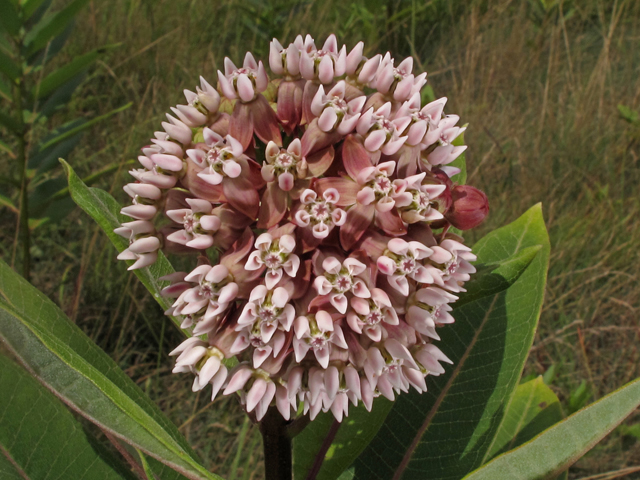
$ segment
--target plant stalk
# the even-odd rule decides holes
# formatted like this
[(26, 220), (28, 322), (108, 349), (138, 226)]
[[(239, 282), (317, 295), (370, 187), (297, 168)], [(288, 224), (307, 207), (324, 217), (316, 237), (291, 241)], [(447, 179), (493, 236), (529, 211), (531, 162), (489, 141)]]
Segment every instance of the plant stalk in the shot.
[[(16, 159), (20, 175), (19, 231), (19, 236), (21, 240), (23, 253), (22, 262), (22, 274), (25, 279), (30, 281), (30, 268), (31, 264), (30, 249), (29, 206), (29, 189), (28, 160), (26, 152), (27, 144), (28, 127), (25, 124), (23, 116), (24, 80), (24, 71), (20, 77), (19, 82), (14, 88), (14, 93), (13, 97), (16, 115), (18, 149)], [(21, 51), (22, 45), (21, 40), (18, 44), (18, 51)]]
[(265, 463), (265, 476), (266, 480), (292, 480), (292, 442), (287, 428), (290, 422), (286, 421), (281, 415), (276, 408), (270, 407), (260, 424), (260, 430), (263, 440)]

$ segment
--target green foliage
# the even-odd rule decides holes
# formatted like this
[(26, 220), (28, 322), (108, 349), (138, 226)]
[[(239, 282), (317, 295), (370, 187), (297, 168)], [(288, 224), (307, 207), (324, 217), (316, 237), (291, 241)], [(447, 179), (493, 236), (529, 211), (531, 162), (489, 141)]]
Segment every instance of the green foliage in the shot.
[(305, 479), (315, 467), (317, 474), (316, 479), (335, 479), (351, 464), (373, 439), (382, 425), (393, 404), (382, 396), (375, 401), (371, 412), (367, 412), (363, 405), (350, 408), (348, 417), (340, 424), (336, 422), (331, 412), (319, 414), (316, 418), (301, 434), (294, 438), (293, 447), (294, 479)]
[(11, 458), (12, 462), (0, 465), (0, 475), (3, 479), (14, 478), (71, 478), (79, 480), (118, 479), (135, 479), (128, 469), (95, 439), (56, 397), (25, 371), (4, 356), (0, 355), (0, 419), (0, 446), (4, 454), (0, 456), (4, 459)]
[(202, 466), (184, 438), (158, 408), (121, 369), (74, 324), (64, 314), (57, 306), (4, 263), (0, 263), (0, 339), (37, 378), (71, 408), (105, 430), (181, 473), (188, 478), (212, 480), (220, 478), (210, 473)]
[[(60, 220), (74, 207), (67, 194), (60, 190), (60, 179), (51, 178), (49, 172), (56, 164), (51, 159), (63, 153), (67, 156), (80, 139), (81, 132), (102, 120), (130, 106), (130, 104), (89, 121), (81, 117), (69, 123), (75, 126), (58, 135), (41, 133), (44, 125), (58, 111), (66, 107), (91, 65), (110, 48), (100, 48), (76, 57), (70, 62), (55, 69), (49, 69), (49, 62), (60, 52), (69, 36), (75, 18), (88, 0), (74, 0), (57, 12), (49, 12), (50, 1), (35, 0), (19, 2), (0, 0), (0, 13), (2, 29), (0, 33), (0, 93), (7, 103), (6, 112), (0, 112), (0, 124), (14, 136), (11, 144), (3, 142), (2, 148), (16, 163), (9, 173), (12, 182), (16, 187), (11, 199), (13, 209), (20, 219), (20, 235), (23, 246), (23, 273), (28, 279), (30, 268), (30, 231), (50, 221)], [(74, 137), (73, 141), (66, 142), (60, 153), (57, 144)]]
[(501, 424), (494, 438), (493, 443), (488, 452), (488, 458), (492, 458), (497, 455), (517, 447), (531, 439), (549, 427), (562, 420), (564, 416), (560, 403), (556, 395), (545, 384), (543, 378), (540, 376), (518, 386), (506, 410)]
[(610, 432), (640, 405), (640, 378), (605, 397), (548, 429), (527, 443), (512, 451), (498, 457), (483, 467), (465, 477), (465, 480), (490, 480), (506, 478), (517, 480), (528, 480), (550, 478), (565, 470)]
[[(73, 200), (99, 225), (120, 253), (128, 247), (127, 240), (113, 232), (118, 227), (127, 220), (119, 212), (121, 207), (108, 193), (100, 189), (88, 187), (75, 173), (69, 164), (61, 160), (67, 174), (69, 187)], [(158, 260), (149, 267), (133, 271), (164, 310), (170, 308), (170, 302), (160, 294), (163, 287), (168, 285), (168, 282), (162, 282), (158, 279), (175, 271), (162, 252), (158, 252)], [(179, 326), (180, 322), (174, 317), (170, 317)]]
[(439, 377), (429, 377), (430, 392), (420, 395), (413, 392), (398, 397), (377, 436), (355, 463), (355, 478), (368, 478), (375, 474), (379, 478), (405, 478), (428, 472), (431, 479), (460, 478), (486, 461), (488, 452), (520, 376), (535, 330), (543, 298), (549, 252), (549, 243), (539, 204), (511, 224), (491, 233), (477, 243), (474, 250), (481, 265), (504, 261), (522, 253), (524, 249), (540, 245), (542, 249), (515, 282), (503, 292), (490, 294), (455, 309), (456, 328), (442, 329), (440, 347), (455, 365)]

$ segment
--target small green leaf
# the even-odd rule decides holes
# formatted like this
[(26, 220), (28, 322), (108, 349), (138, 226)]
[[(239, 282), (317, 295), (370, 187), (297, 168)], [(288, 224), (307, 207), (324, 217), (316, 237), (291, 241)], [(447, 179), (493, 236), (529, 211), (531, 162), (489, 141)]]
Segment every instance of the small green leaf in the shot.
[(486, 458), (490, 459), (499, 454), (519, 446), (528, 441), (549, 427), (562, 420), (564, 416), (561, 406), (557, 397), (544, 383), (543, 378), (541, 376), (518, 386), (508, 406), (492, 445), (488, 451)]
[(636, 126), (640, 126), (640, 112), (639, 112), (619, 103), (617, 107), (620, 115), (622, 119), (623, 119), (629, 123)]
[(544, 246), (535, 244), (534, 246), (524, 248), (509, 258), (503, 261), (490, 264), (476, 264), (477, 271), (472, 278), (472, 280), (465, 285), (466, 292), (459, 294), (459, 300), (453, 304), (454, 309), (457, 309), (468, 303), (472, 302), (484, 297), (490, 296), (505, 290), (518, 280)]
[(22, 10), (24, 18), (28, 19), (35, 13), (45, 0), (24, 0), (22, 3)]
[(13, 82), (21, 76), (21, 70), (20, 66), (15, 63), (11, 58), (6, 55), (0, 49), (0, 73), (3, 73), (7, 78)]
[(465, 480), (493, 480), (497, 479), (532, 480), (551, 478), (567, 469), (609, 433), (640, 405), (640, 379), (637, 379), (548, 429), (530, 441), (519, 447), (496, 458), (484, 466), (464, 477)]
[(52, 93), (44, 102), (43, 104), (35, 103), (31, 105), (31, 109), (36, 108), (37, 114), (34, 119), (34, 122), (42, 118), (42, 117), (49, 118), (60, 109), (67, 107), (75, 91), (81, 84), (84, 80), (86, 74), (83, 72), (74, 77)]
[(4, 126), (6, 128), (14, 133), (19, 133), (19, 131), (17, 123), (14, 119), (9, 116), (4, 114), (5, 113), (0, 112), (0, 125)]
[(0, 205), (7, 208), (18, 214), (19, 210), (9, 198), (1, 194), (0, 195)]
[(11, 87), (8, 86), (5, 82), (0, 79), (0, 98), (2, 98), (11, 104), (12, 100), (12, 96)]
[(572, 391), (569, 399), (568, 406), (569, 413), (573, 413), (579, 410), (585, 406), (591, 397), (591, 388), (589, 384), (584, 380), (583, 380), (579, 386), (573, 391)]
[(640, 440), (640, 424), (635, 424), (630, 426), (626, 425), (620, 425), (619, 430), (622, 435), (630, 436), (634, 437), (639, 440)]
[(16, 155), (15, 154), (12, 150), (6, 143), (1, 140), (0, 141), (0, 151), (2, 151), (9, 155), (12, 159), (15, 159)]
[(15, 36), (19, 33), (22, 23), (19, 18), (13, 2), (6, 0), (0, 0), (0, 27), (11, 35)]
[[(40, 149), (38, 145), (31, 151), (28, 162), (28, 168), (32, 170), (37, 169), (35, 176), (36, 177), (46, 172), (59, 165), (58, 158), (66, 158), (79, 142), (82, 137), (82, 131), (66, 139), (45, 149)], [(41, 140), (43, 144), (69, 130), (85, 123), (85, 119), (78, 119), (64, 125)]]
[[(393, 404), (387, 399), (380, 397), (374, 402), (371, 413), (367, 411), (362, 404), (355, 408), (350, 405), (349, 414), (340, 424), (336, 424), (332, 412), (319, 414), (293, 441), (294, 479), (303, 480), (307, 478), (310, 471), (321, 462), (321, 467), (317, 472), (316, 479), (321, 480), (336, 479), (358, 456), (375, 436), (382, 425)], [(335, 435), (330, 444), (325, 446), (326, 437), (330, 433)], [(339, 427), (336, 433), (331, 432), (333, 428)], [(324, 452), (320, 451), (324, 445)]]
[(42, 20), (25, 36), (26, 56), (29, 57), (43, 48), (55, 37), (64, 31), (70, 23), (79, 12), (88, 2), (88, 0), (74, 0), (62, 10), (47, 16)]
[(67, 82), (71, 81), (79, 74), (85, 72), (92, 63), (102, 54), (113, 46), (107, 46), (95, 50), (75, 58), (69, 63), (56, 70), (43, 79), (41, 83), (35, 86), (33, 93), (34, 97), (40, 99), (48, 97), (48, 96)]
[(49, 147), (65, 140), (80, 132), (85, 130), (95, 124), (115, 114), (125, 110), (131, 107), (132, 103), (130, 103), (115, 109), (108, 113), (95, 118), (67, 131), (52, 139), (44, 143), (40, 147), (40, 151), (42, 151)]
[[(92, 437), (57, 398), (25, 371), (4, 356), (0, 355), (0, 445), (4, 458), (10, 457), (13, 463), (10, 467), (15, 470), (19, 468), (25, 475), (20, 479), (71, 478), (79, 480), (109, 479), (118, 480), (135, 478), (124, 465)], [(4, 469), (0, 467), (3, 479), (7, 477)]]
[(200, 480), (220, 480), (218, 476), (210, 473), (201, 465), (185, 439), (171, 422), (131, 379), (125, 374), (109, 356), (96, 345), (50, 300), (9, 267), (6, 263), (0, 261), (0, 340), (39, 380), (72, 409), (114, 436), (179, 471), (189, 479)]
[[(121, 206), (106, 192), (99, 189), (87, 187), (75, 173), (68, 163), (61, 159), (68, 177), (69, 187), (73, 200), (88, 214), (93, 218), (107, 235), (119, 253), (128, 247), (128, 241), (122, 237), (114, 233), (114, 229), (119, 227), (126, 219), (119, 213)], [(134, 272), (164, 310), (169, 308), (171, 303), (159, 294), (163, 287), (158, 279), (175, 271), (162, 252), (159, 252), (157, 261), (149, 267), (135, 270)], [(172, 316), (171, 319), (179, 326), (180, 322), (177, 318)]]

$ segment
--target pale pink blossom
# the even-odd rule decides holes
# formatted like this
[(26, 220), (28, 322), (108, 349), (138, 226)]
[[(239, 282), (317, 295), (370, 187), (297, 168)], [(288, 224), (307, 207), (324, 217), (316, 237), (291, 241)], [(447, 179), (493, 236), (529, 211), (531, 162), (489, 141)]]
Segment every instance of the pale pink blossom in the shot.
[(389, 284), (405, 296), (409, 295), (409, 286), (408, 277), (419, 283), (433, 283), (433, 277), (420, 261), (430, 256), (433, 252), (431, 249), (416, 241), (412, 241), (408, 242), (399, 238), (394, 238), (388, 242), (387, 249), (384, 255), (380, 256), (377, 261), (378, 268), (381, 273), (388, 276)]
[(251, 53), (247, 52), (244, 59), (243, 66), (239, 69), (227, 56), (224, 61), (225, 74), (218, 70), (218, 78), (222, 92), (229, 100), (238, 99), (244, 102), (250, 102), (254, 100), (258, 94), (266, 90), (268, 83), (268, 78), (262, 62), (257, 62)]
[(348, 258), (341, 262), (334, 257), (328, 257), (323, 260), (322, 266), (324, 273), (315, 278), (313, 285), (319, 295), (328, 295), (330, 303), (342, 314), (346, 312), (348, 304), (347, 293), (360, 298), (370, 298), (371, 294), (364, 281), (360, 276), (367, 269), (366, 265), (354, 258)]
[(314, 315), (300, 316), (294, 320), (294, 326), (295, 336), (293, 340), (293, 347), (296, 357), (296, 361), (300, 362), (306, 355), (311, 350), (319, 364), (324, 368), (327, 368), (332, 350), (335, 347), (346, 349), (347, 345), (341, 328), (339, 324), (334, 324), (333, 320), (330, 314), (324, 311), (319, 311)]
[(186, 199), (186, 202), (190, 205), (191, 209), (168, 210), (166, 213), (169, 218), (175, 222), (182, 225), (183, 229), (175, 232), (167, 236), (168, 240), (194, 248), (199, 249), (205, 249), (211, 247), (214, 242), (213, 236), (219, 229), (221, 225), (220, 218), (212, 214), (214, 206), (209, 202), (201, 199)]
[(298, 256), (292, 253), (295, 247), (295, 237), (286, 234), (274, 239), (272, 235), (268, 233), (263, 233), (256, 239), (255, 246), (257, 250), (251, 253), (245, 265), (245, 269), (253, 271), (266, 267), (265, 283), (268, 289), (274, 288), (282, 278), (284, 273), (291, 277), (295, 277), (300, 265), (300, 260)]
[(345, 101), (345, 91), (346, 85), (344, 81), (340, 81), (325, 94), (324, 87), (321, 85), (312, 101), (311, 110), (318, 118), (318, 125), (321, 130), (325, 132), (329, 132), (335, 130), (341, 135), (345, 135), (353, 131), (360, 117), (362, 108), (366, 100), (365, 96), (357, 97), (350, 101)]

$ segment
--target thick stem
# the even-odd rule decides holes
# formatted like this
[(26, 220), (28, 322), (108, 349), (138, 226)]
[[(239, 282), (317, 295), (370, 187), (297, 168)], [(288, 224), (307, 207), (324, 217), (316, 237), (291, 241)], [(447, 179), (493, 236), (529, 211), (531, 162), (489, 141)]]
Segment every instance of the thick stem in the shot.
[(291, 439), (288, 433), (287, 428), (290, 422), (286, 421), (281, 415), (276, 408), (270, 407), (260, 424), (260, 429), (263, 439), (265, 462), (265, 476), (266, 480), (292, 480), (292, 448)]

